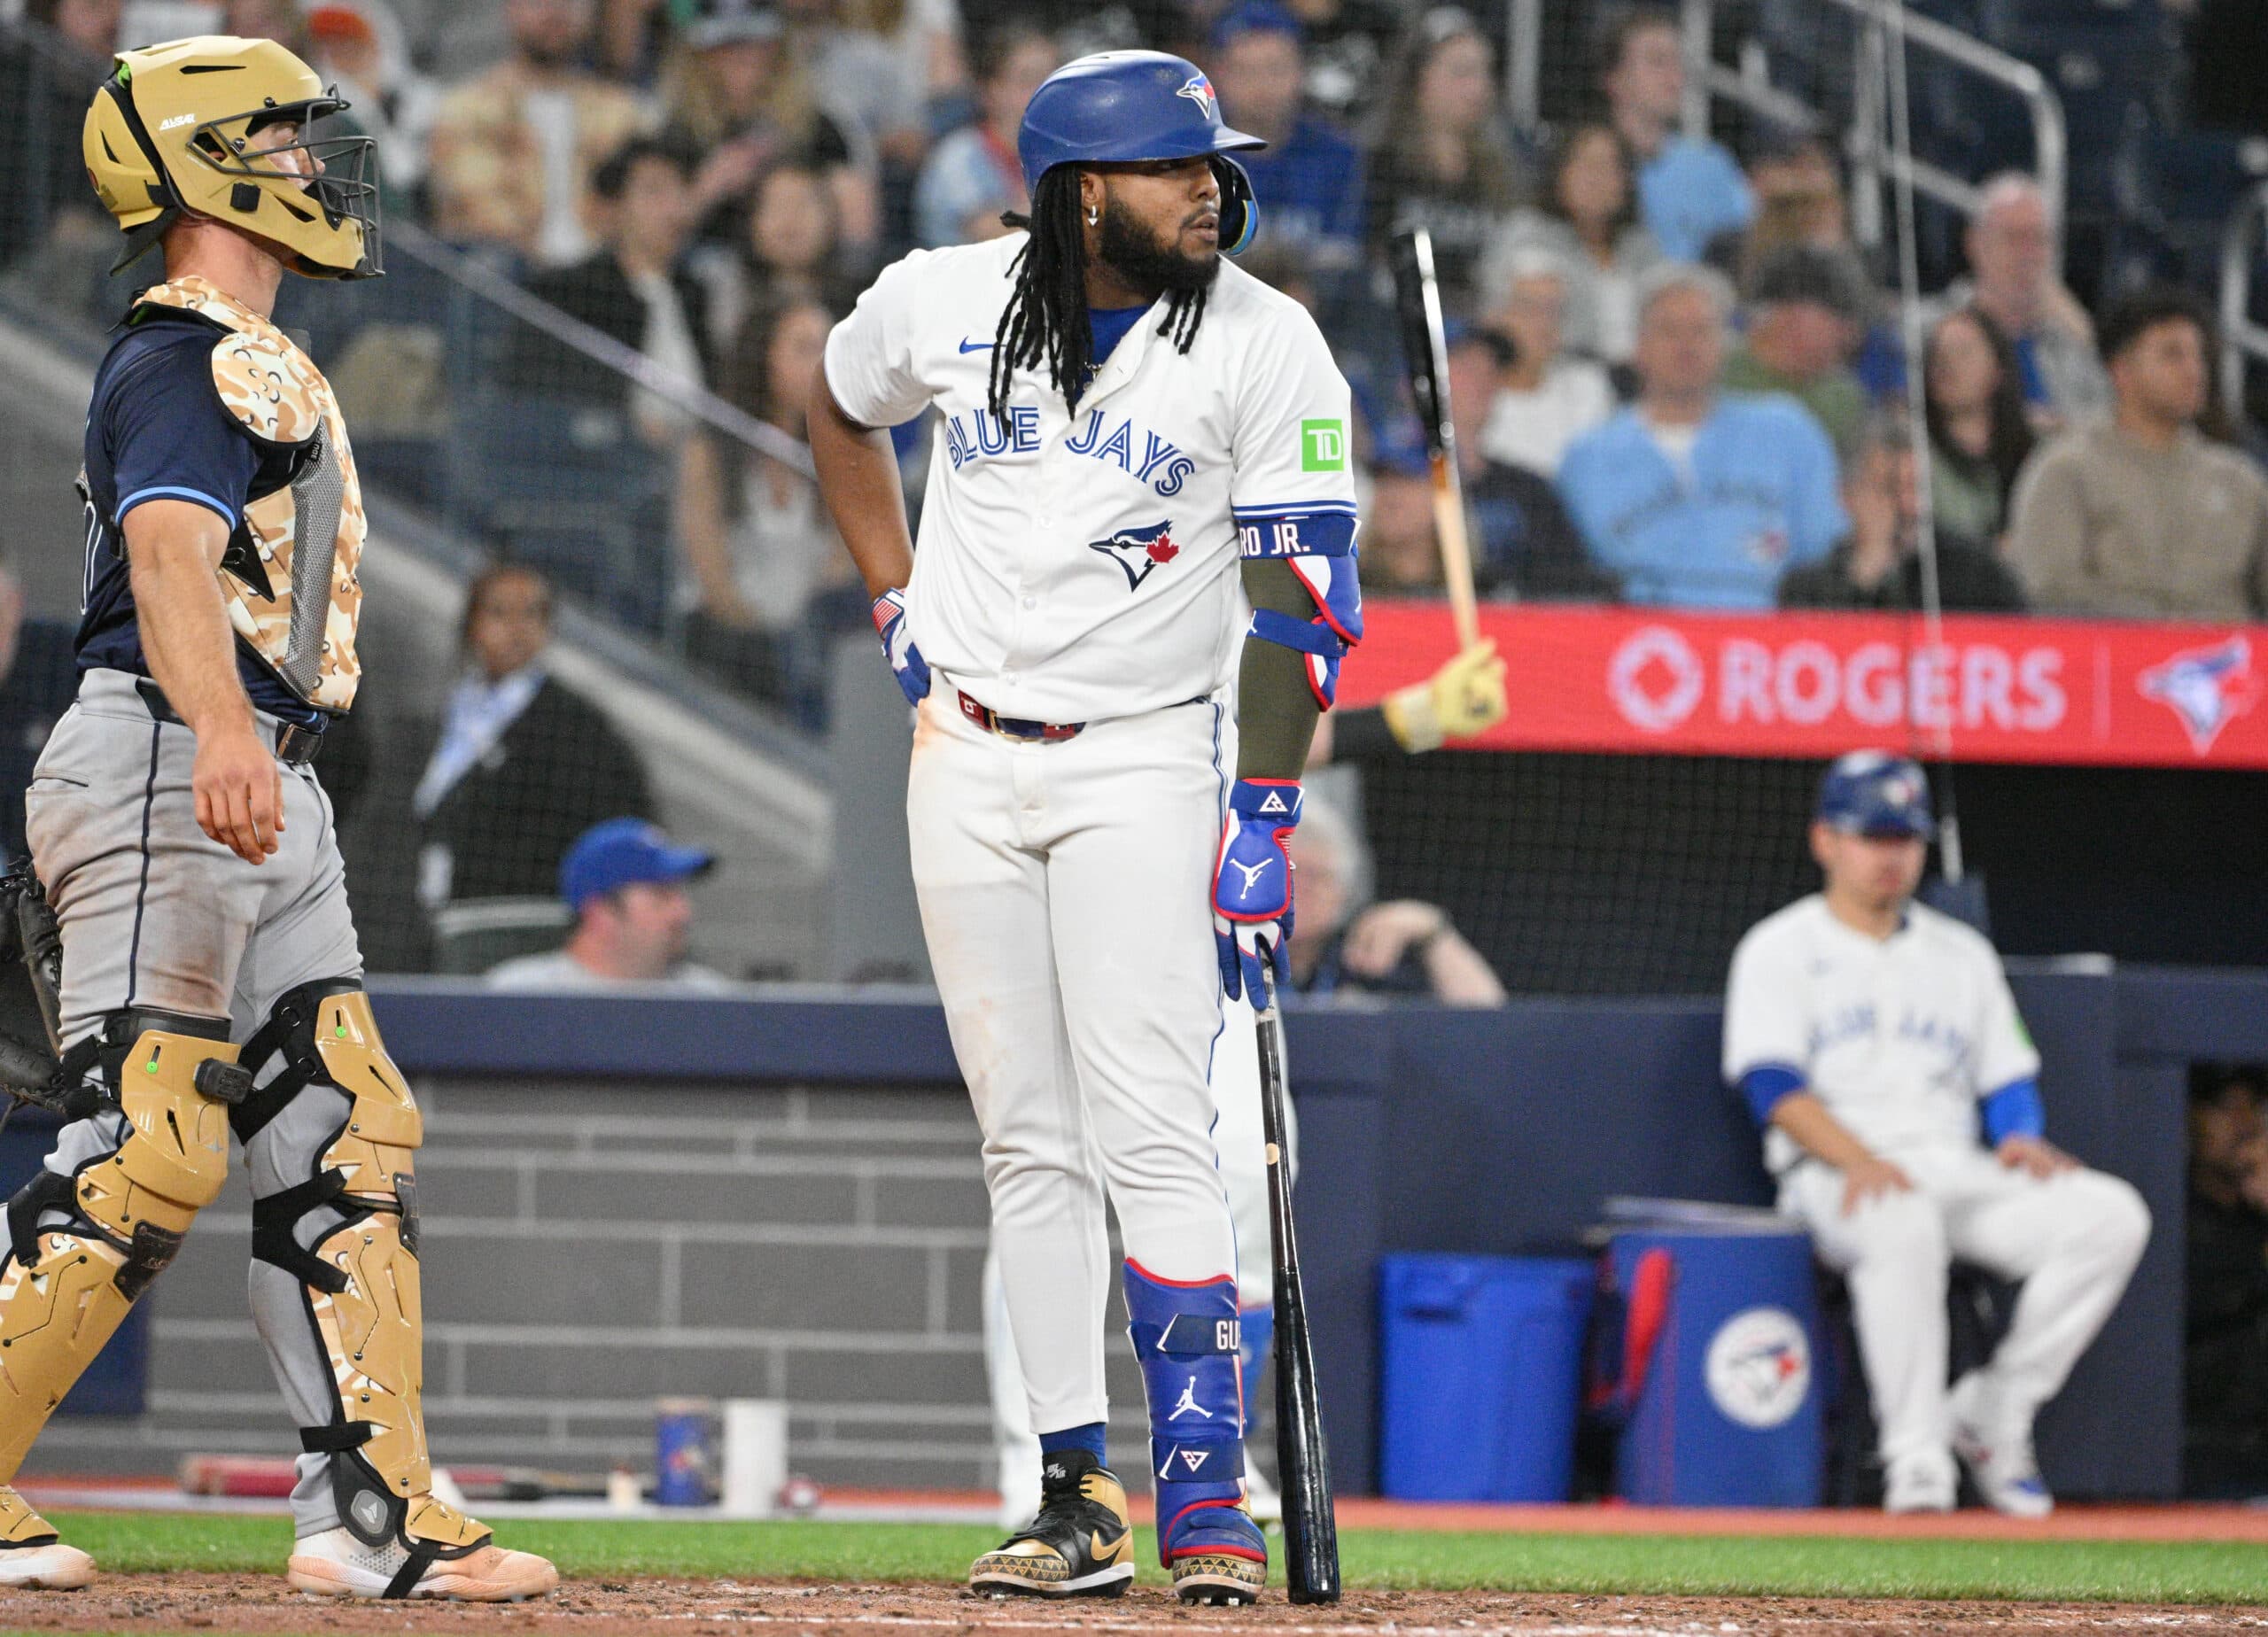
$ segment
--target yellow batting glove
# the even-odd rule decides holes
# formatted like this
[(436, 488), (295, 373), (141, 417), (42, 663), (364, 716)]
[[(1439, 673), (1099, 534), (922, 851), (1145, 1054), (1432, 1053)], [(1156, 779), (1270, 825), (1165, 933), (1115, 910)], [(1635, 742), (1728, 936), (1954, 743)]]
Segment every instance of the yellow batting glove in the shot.
[(1504, 718), (1510, 709), (1504, 684), (1506, 663), (1489, 638), (1452, 657), (1428, 679), (1389, 694), (1380, 704), (1388, 728), (1405, 749), (1414, 754), (1435, 749), (1448, 741), (1474, 738)]

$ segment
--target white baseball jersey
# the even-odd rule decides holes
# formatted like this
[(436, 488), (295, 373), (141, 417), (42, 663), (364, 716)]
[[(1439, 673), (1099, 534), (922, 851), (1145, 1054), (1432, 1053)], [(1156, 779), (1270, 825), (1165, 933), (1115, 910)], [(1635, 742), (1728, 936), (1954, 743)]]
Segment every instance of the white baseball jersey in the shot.
[(870, 427), (902, 423), (934, 403), (940, 415), (907, 601), (913, 637), (934, 671), (1002, 715), (1064, 724), (1136, 715), (1217, 692), (1231, 676), (1247, 611), (1238, 572), (1241, 530), (1273, 535), (1317, 513), (1352, 519), (1355, 505), (1348, 445), (1350, 392), (1306, 310), (1224, 260), (1189, 353), (1156, 332), (1166, 311), (1163, 299), (1117, 344), (1072, 413), (1042, 371), (1019, 370), (1003, 418), (986, 407), (994, 337), (1013, 287), (1010, 264), (1026, 239), (1021, 236), (909, 255), (883, 272), (827, 340), (826, 379), (844, 414)]
[[(1722, 1070), (1736, 1084), (1752, 1070), (1775, 1067), (1792, 1070), (1844, 1126), (1878, 1155), (1979, 1143), (1978, 1100), (2039, 1072), (2039, 1058), (2016, 1008), (1998, 954), (1987, 940), (1961, 922), (1916, 904), (1908, 907), (1904, 926), (1887, 940), (1876, 940), (1838, 921), (1816, 893), (1765, 919), (1744, 935), (1733, 958), (1726, 1000)], [(1794, 1163), (1801, 1151), (1776, 1127), (1767, 1135), (1766, 1162), (1776, 1173)]]

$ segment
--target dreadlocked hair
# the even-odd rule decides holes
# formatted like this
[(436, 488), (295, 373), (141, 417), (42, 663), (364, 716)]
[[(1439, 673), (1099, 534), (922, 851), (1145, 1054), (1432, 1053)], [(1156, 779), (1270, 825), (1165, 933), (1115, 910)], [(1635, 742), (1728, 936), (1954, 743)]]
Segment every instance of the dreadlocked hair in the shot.
[[(988, 384), (988, 407), (996, 417), (1006, 418), (1011, 378), (1017, 369), (1036, 369), (1045, 361), (1049, 380), (1074, 411), (1091, 379), (1093, 342), (1085, 283), (1085, 249), (1079, 209), (1078, 167), (1064, 163), (1049, 169), (1037, 183), (1029, 214), (1004, 211), (1000, 221), (1008, 227), (1028, 231), (1029, 237), (1009, 267), (1015, 284), (998, 323)], [(1208, 291), (1173, 292), (1157, 334), (1172, 338), (1179, 353), (1187, 354), (1205, 310)]]

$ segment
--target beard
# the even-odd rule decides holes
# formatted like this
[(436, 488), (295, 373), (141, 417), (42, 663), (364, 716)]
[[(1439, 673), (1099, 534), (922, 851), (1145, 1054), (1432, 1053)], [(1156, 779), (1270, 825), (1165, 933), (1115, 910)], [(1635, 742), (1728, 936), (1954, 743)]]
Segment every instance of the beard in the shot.
[(1207, 290), (1217, 277), (1220, 263), (1218, 248), (1209, 248), (1195, 257), (1183, 253), (1175, 244), (1162, 238), (1112, 198), (1106, 198), (1096, 256), (1122, 277), (1138, 288), (1175, 294), (1192, 294)]

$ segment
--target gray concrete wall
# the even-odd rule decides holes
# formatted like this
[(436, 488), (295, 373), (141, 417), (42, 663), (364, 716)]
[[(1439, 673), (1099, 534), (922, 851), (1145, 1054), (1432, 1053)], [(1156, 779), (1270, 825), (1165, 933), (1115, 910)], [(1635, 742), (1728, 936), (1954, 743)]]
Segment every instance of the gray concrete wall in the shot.
[[(975, 1122), (959, 1090), (742, 1089), (422, 1082), (430, 1133), (419, 1162), (427, 1346), (427, 1411), (436, 1459), (602, 1471), (617, 1462), (650, 1466), (654, 1400), (680, 1394), (784, 1398), (790, 1405), (790, 1463), (824, 1484), (967, 1488), (994, 1481), (979, 1308), (986, 1215)], [(150, 1414), (137, 1420), (60, 1419), (50, 1426), (26, 1472), (164, 1471), (190, 1451), (292, 1453), (297, 1446), (246, 1313), (244, 1291), (251, 1209), (240, 1175), (234, 1176), (155, 1290)], [(1122, 1451), (1139, 1449), (1139, 1381), (1122, 1341), (1111, 1348), (1116, 1439)]]

